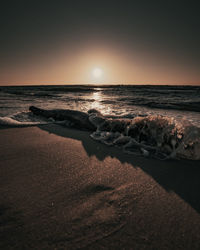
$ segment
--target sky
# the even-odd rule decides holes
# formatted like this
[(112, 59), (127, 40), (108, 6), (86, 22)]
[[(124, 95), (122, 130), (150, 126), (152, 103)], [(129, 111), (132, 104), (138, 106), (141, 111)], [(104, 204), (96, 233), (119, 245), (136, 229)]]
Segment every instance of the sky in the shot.
[[(46, 0), (40, 1), (13, 1), (1, 2), (0, 11), (0, 85), (49, 84), (87, 84), (94, 83), (117, 84), (185, 84), (200, 85), (200, 17), (197, 1), (146, 1), (140, 0), (108, 1), (89, 1), (85, 0), (79, 1)], [(97, 69), (101, 70), (100, 76), (94, 76)]]

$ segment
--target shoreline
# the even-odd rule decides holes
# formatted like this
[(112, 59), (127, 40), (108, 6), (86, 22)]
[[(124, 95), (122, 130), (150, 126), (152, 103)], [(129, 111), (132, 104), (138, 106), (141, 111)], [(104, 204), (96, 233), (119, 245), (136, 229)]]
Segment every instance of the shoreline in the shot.
[(92, 140), (88, 132), (65, 128), (58, 125), (41, 125), (36, 127), (16, 128), (0, 128), (0, 163), (1, 167), (0, 186), (0, 218), (2, 222), (0, 227), (2, 238), (0, 245), (1, 249), (10, 248), (67, 248), (74, 249), (87, 247), (87, 249), (99, 248), (152, 249), (198, 249), (200, 245), (200, 187), (199, 180), (200, 174), (199, 161), (178, 160), (162, 161), (125, 154), (118, 148), (110, 147)]

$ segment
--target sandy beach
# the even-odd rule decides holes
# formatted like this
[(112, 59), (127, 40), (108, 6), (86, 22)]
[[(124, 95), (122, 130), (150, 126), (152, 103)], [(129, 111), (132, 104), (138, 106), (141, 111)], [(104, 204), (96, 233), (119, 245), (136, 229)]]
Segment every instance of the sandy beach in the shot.
[(87, 132), (69, 129), (56, 125), (42, 125), (38, 127), (16, 128), (0, 128), (0, 249), (76, 249), (80, 248), (93, 249), (200, 249), (200, 161), (188, 161), (180, 160), (162, 161), (124, 154), (120, 149), (106, 146), (92, 140)]

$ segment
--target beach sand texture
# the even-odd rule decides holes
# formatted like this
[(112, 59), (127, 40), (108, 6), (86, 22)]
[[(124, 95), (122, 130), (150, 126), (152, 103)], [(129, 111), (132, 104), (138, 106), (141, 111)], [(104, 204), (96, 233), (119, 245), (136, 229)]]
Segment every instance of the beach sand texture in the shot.
[(80, 248), (91, 249), (200, 249), (200, 161), (162, 161), (124, 154), (120, 149), (106, 146), (91, 139), (88, 132), (69, 129), (56, 125), (42, 125), (37, 127), (19, 128), (0, 128), (0, 249), (76, 249)]

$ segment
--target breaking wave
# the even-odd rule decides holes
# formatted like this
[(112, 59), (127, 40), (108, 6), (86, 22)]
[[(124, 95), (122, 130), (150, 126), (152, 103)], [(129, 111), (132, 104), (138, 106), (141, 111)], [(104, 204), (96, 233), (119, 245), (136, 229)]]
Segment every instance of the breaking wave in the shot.
[(55, 123), (61, 124), (71, 128), (86, 129), (91, 131), (90, 137), (109, 146), (116, 146), (121, 148), (125, 153), (155, 158), (162, 160), (183, 158), (185, 159), (200, 160), (200, 128), (195, 126), (186, 120), (180, 120), (178, 121), (171, 117), (158, 115), (138, 116), (131, 118), (108, 117), (104, 116), (96, 109), (92, 109), (85, 113), (80, 111), (70, 110), (46, 110), (37, 108), (33, 106), (29, 108), (31, 112), (24, 112), (18, 113), (9, 117), (0, 117), (0, 126), (6, 126), (17, 127), (32, 126), (44, 124)]
[(184, 120), (178, 122), (173, 118), (157, 115), (152, 115), (144, 117), (136, 117), (132, 119), (106, 119), (97, 111), (89, 111), (90, 115), (89, 120), (96, 126), (97, 130), (91, 134), (92, 138), (105, 144), (111, 146), (117, 146), (122, 148), (124, 152), (131, 154), (140, 155), (156, 158), (163, 160), (175, 158), (182, 158), (196, 160), (200, 160), (200, 128), (196, 127), (190, 123)]

